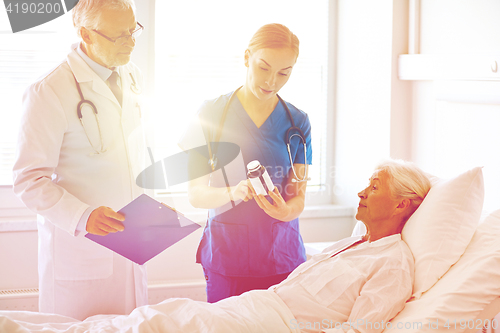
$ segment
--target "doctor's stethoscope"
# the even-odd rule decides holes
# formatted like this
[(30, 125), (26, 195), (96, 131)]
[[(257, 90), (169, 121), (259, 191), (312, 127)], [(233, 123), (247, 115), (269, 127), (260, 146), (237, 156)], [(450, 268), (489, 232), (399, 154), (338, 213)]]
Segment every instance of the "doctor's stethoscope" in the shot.
[[(292, 182), (304, 182), (311, 179), (307, 177), (308, 171), (307, 157), (307, 153), (306, 142), (305, 137), (301, 129), (295, 126), (294, 120), (288, 107), (286, 104), (278, 94), (276, 94), (280, 102), (286, 110), (288, 117), (291, 123), (291, 127), (286, 131), (285, 141), (286, 145), (291, 168), (294, 174), (294, 178), (292, 178)], [(304, 176), (301, 178), (299, 178), (294, 167), (290, 149), (291, 141), (293, 137), (298, 137), (301, 141), (303, 145), (304, 156), (305, 170)], [(230, 105), (234, 98), (236, 94), (242, 87), (242, 85), (232, 93), (229, 100), (226, 104), (224, 108), (215, 139), (215, 143), (219, 142), (222, 132), (223, 125)], [(212, 145), (208, 144), (208, 148), (210, 157), (209, 163), (214, 171), (217, 162), (216, 151), (212, 152), (211, 146)], [(292, 133), (297, 132), (299, 133)]]
[[(76, 78), (74, 74), (73, 74), (77, 88), (79, 94), (81, 99), (77, 106), (77, 114), (86, 136), (90, 144), (94, 150), (96, 154), (100, 154), (104, 153), (108, 150), (104, 148), (103, 139), (98, 113), (97, 109), (95, 105), (92, 101), (85, 99), (79, 83)], [(100, 139), (100, 148), (98, 151), (91, 141), (84, 123), (83, 118), (82, 109), (84, 105), (89, 106), (92, 110), (96, 121)], [(142, 89), (138, 86), (132, 74), (133, 73), (129, 73), (132, 80), (130, 87), (131, 91), (138, 95), (142, 93)]]

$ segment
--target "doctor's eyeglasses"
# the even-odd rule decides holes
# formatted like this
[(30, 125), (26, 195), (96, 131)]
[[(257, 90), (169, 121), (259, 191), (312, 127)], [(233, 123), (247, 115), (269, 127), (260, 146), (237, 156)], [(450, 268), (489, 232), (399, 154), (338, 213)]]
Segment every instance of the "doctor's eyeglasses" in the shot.
[(139, 22), (136, 22), (138, 27), (130, 35), (118, 37), (116, 38), (111, 38), (94, 29), (91, 30), (95, 32), (109, 41), (113, 43), (117, 46), (120, 45), (126, 44), (128, 42), (129, 38), (131, 38), (135, 41), (137, 37), (139, 37), (144, 29), (144, 25), (143, 27)]

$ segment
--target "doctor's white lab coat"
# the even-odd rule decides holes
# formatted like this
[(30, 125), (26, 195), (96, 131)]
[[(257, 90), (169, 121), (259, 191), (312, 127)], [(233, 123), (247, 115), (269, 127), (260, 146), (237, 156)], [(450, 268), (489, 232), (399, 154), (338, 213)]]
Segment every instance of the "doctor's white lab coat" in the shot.
[[(23, 115), (14, 170), (14, 191), (26, 206), (38, 214), (40, 311), (60, 314), (80, 319), (99, 313), (128, 313), (137, 306), (147, 304), (147, 281), (145, 267), (137, 265), (84, 237), (84, 232), (76, 232), (77, 224), (88, 207), (107, 206), (117, 211), (144, 191), (135, 184), (135, 177), (143, 168), (146, 154), (141, 123), (140, 96), (131, 91), (132, 74), (138, 85), (142, 87), (142, 75), (132, 62), (119, 68), (122, 81), (123, 101), (122, 108), (106, 84), (84, 61), (74, 49), (62, 63), (27, 89), (23, 98)], [(85, 99), (92, 101), (97, 108), (104, 144), (107, 152), (96, 155), (77, 116), (77, 105), (80, 100), (74, 76), (80, 84)], [(101, 146), (95, 118), (89, 108), (83, 107), (83, 115), (88, 134), (96, 148)]]

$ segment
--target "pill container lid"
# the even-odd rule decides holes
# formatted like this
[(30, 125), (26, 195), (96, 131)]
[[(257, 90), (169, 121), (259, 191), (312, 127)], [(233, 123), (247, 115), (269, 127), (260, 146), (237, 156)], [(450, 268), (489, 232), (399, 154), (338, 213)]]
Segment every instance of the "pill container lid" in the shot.
[(247, 165), (247, 169), (250, 171), (255, 171), (260, 168), (261, 165), (259, 161), (257, 160), (256, 160), (249, 162)]

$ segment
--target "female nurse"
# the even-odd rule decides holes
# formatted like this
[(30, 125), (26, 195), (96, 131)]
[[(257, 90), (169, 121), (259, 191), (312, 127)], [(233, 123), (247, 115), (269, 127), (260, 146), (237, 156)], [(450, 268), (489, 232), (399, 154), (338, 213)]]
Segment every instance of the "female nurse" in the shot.
[[(209, 217), (197, 253), (197, 262), (202, 264), (207, 284), (207, 301), (213, 302), (254, 289), (265, 289), (284, 280), (291, 271), (306, 260), (305, 251), (299, 229), (298, 217), (304, 208), (307, 172), (306, 164), (311, 164), (312, 157), (311, 144), (311, 127), (307, 114), (287, 102), (281, 101), (277, 94), (290, 78), (299, 53), (299, 40), (287, 27), (280, 24), (269, 24), (260, 28), (251, 39), (244, 56), (247, 73), (244, 85), (235, 91), (204, 103), (198, 113), (198, 119), (201, 124), (206, 142), (231, 142), (239, 146), (243, 162), (238, 170), (232, 170), (229, 165), (222, 177), (220, 172), (190, 180), (188, 192), (190, 203), (197, 208), (209, 209)], [(245, 165), (256, 159), (266, 168), (275, 187), (265, 196), (256, 194), (246, 176)], [(307, 151), (298, 136), (293, 136), (290, 143), (291, 161), (286, 147), (287, 131), (293, 125), (283, 103), (288, 107), (295, 126), (302, 131)], [(190, 167), (207, 164), (207, 160), (190, 156)], [(186, 146), (194, 135), (186, 135), (179, 143), (180, 147)]]

